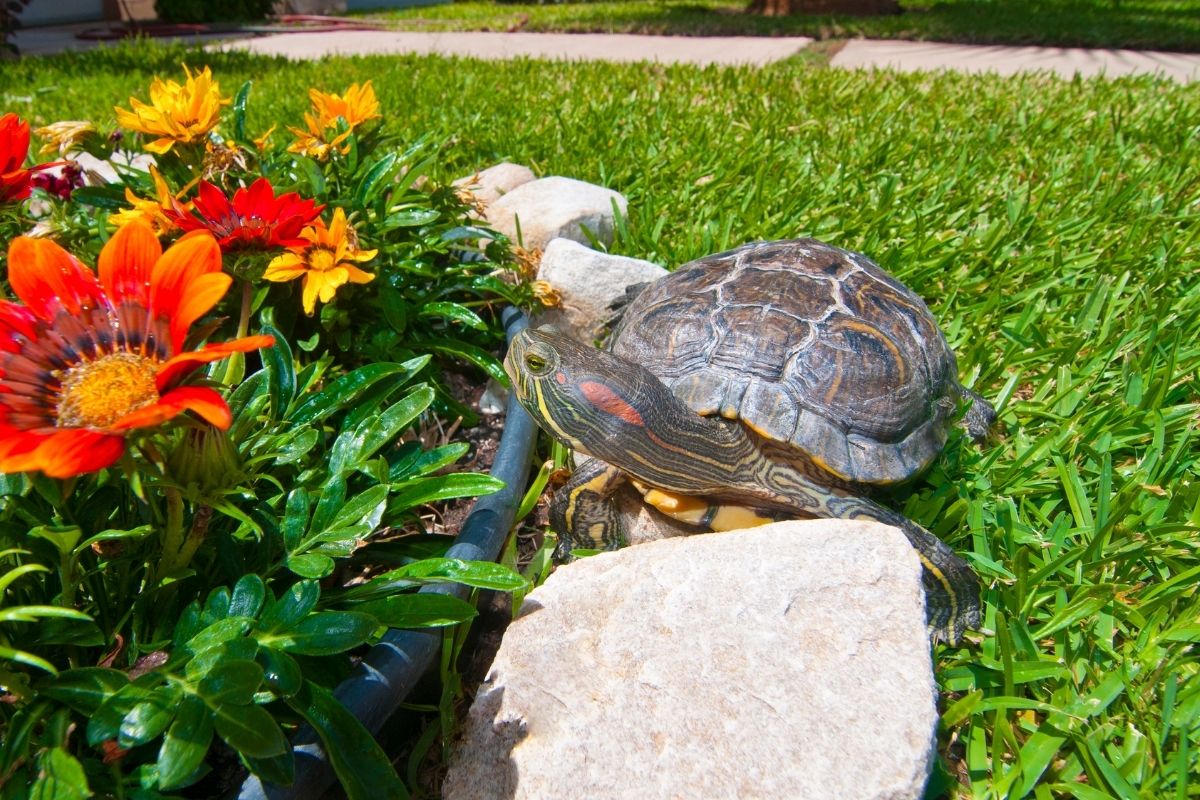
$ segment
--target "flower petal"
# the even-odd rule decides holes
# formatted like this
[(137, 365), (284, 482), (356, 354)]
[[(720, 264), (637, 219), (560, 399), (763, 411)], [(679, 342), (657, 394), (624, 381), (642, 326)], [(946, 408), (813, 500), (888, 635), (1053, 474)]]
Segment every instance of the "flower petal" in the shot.
[(159, 392), (163, 393), (179, 380), (203, 364), (222, 359), (237, 352), (246, 352), (275, 345), (274, 336), (264, 335), (256, 335), (225, 342), (209, 344), (198, 350), (181, 353), (168, 360), (160, 367), (156, 377), (156, 382)]
[(163, 253), (162, 248), (151, 226), (143, 220), (133, 220), (119, 229), (102, 249), (98, 261), (99, 280), (111, 299), (116, 305), (127, 298), (145, 307), (149, 302), (149, 286), (154, 265)]
[(8, 259), (8, 279), (14, 293), (32, 311), (47, 322), (52, 322), (61, 308), (72, 314), (77, 315), (83, 310), (107, 304), (103, 292), (94, 274), (52, 240), (19, 236), (10, 243)]
[(63, 429), (47, 435), (12, 430), (5, 427), (3, 434), (7, 447), (0, 449), (0, 472), (21, 472), (37, 470), (52, 478), (66, 478), (103, 469), (115, 463), (124, 451), (125, 446), (123, 436), (80, 428)]
[[(151, 275), (150, 308), (153, 316), (170, 320), (172, 352), (179, 352), (182, 348), (188, 326), (221, 298), (211, 299), (211, 292), (204, 296), (210, 300), (209, 305), (197, 314), (198, 304), (190, 297), (195, 291), (195, 282), (203, 275), (221, 272), (221, 255), (218, 243), (208, 231), (194, 231), (187, 234), (166, 250), (156, 263)], [(180, 309), (187, 302), (192, 317), (185, 322), (178, 316)], [(217, 283), (210, 281), (209, 289)]]
[(174, 389), (161, 396), (158, 402), (130, 413), (113, 424), (112, 430), (125, 430), (158, 425), (186, 411), (193, 411), (205, 421), (222, 430), (228, 429), (232, 420), (230, 409), (222, 396), (216, 391), (208, 387), (187, 386)]

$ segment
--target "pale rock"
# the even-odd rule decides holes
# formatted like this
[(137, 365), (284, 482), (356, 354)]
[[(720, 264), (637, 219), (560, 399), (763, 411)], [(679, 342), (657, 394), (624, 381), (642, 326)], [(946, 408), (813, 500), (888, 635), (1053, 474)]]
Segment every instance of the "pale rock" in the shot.
[(936, 696), (927, 637), (919, 560), (900, 530), (868, 521), (810, 520), (777, 523), (752, 530), (666, 539), (580, 560), (561, 568), (530, 594), (507, 632), (486, 682), (480, 687), (443, 789), (445, 800), (741, 798), (920, 798), (935, 754)]
[(615, 230), (614, 201), (619, 214), (624, 215), (627, 210), (627, 199), (616, 191), (570, 178), (551, 176), (527, 182), (512, 189), (486, 208), (486, 219), (494, 229), (508, 236), (511, 241), (529, 250), (542, 250), (554, 238), (562, 237), (586, 244), (588, 240), (585, 229), (606, 246), (613, 241)]
[(477, 173), (457, 179), (453, 183), (454, 187), (467, 190), (486, 207), (494, 203), (502, 196), (519, 186), (537, 179), (532, 170), (525, 166), (507, 162), (502, 162)]
[(614, 313), (613, 304), (624, 301), (627, 287), (656, 280), (668, 274), (663, 267), (647, 261), (595, 251), (571, 239), (555, 238), (546, 245), (539, 264), (537, 278), (550, 284), (559, 296), (561, 305), (542, 311), (536, 324), (551, 324), (581, 341), (590, 344), (602, 335), (604, 328)]

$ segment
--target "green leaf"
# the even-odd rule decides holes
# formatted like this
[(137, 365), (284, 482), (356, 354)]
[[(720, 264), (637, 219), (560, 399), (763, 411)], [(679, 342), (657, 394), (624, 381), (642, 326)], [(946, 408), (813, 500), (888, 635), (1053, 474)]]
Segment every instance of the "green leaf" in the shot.
[(309, 527), (309, 535), (315, 535), (330, 527), (333, 519), (344, 506), (347, 489), (347, 484), (344, 477), (335, 475), (328, 480), (322, 489), (321, 495), (316, 504)]
[(331, 611), (312, 614), (288, 630), (273, 635), (268, 644), (291, 653), (303, 655), (323, 655), (340, 654), (366, 641), (378, 624), (373, 616), (346, 611)]
[(367, 208), (372, 203), (382, 187), (386, 185), (391, 173), (399, 167), (398, 154), (394, 151), (390, 151), (368, 168), (353, 195), (353, 207), (358, 208)]
[(315, 608), (320, 596), (319, 584), (311, 580), (302, 580), (295, 583), (286, 590), (275, 603), (262, 614), (256, 632), (260, 634), (269, 634), (289, 630), (297, 624)]
[(155, 531), (154, 526), (148, 524), (126, 530), (118, 529), (111, 529), (105, 530), (86, 539), (74, 549), (73, 554), (78, 555), (90, 549), (93, 544), (103, 541), (129, 540), (140, 539), (150, 535)]
[(326, 689), (306, 681), (301, 691), (288, 700), (288, 704), (308, 722), (319, 735), (348, 800), (377, 800), (381, 798), (404, 800), (410, 795), (378, 743), (356, 718)]
[(288, 557), (284, 563), (290, 571), (300, 577), (318, 580), (326, 577), (332, 573), (335, 565), (333, 559), (327, 556), (315, 553)]
[(158, 755), (157, 763), (159, 788), (165, 791), (182, 788), (192, 783), (208, 751), (213, 735), (213, 723), (209, 710), (199, 698), (190, 695), (183, 698), (174, 721), (166, 734)]
[(509, 383), (508, 378), (499, 360), (489, 352), (475, 345), (456, 340), (439, 338), (440, 339), (425, 339), (412, 344), (446, 355), (472, 363), (482, 369), (490, 377), (505, 386)]
[(252, 573), (242, 576), (235, 585), (232, 593), (228, 612), (230, 616), (257, 617), (265, 599), (266, 589), (264, 582), (258, 575)]
[(424, 208), (410, 208), (389, 214), (383, 222), (383, 227), (388, 228), (424, 226), (431, 223), (438, 219), (441, 213), (434, 209)]
[(359, 467), (383, 448), (388, 445), (426, 409), (432, 404), (435, 395), (432, 387), (420, 386), (381, 414), (374, 415), (363, 422), (352, 433), (344, 432), (339, 436), (332, 449), (329, 468), (331, 473), (344, 474)]
[(470, 309), (457, 303), (449, 302), (432, 302), (424, 305), (420, 312), (420, 316), (427, 317), (441, 318), (476, 330), (485, 331), (489, 329), (486, 322)]
[(38, 691), (40, 695), (59, 701), (86, 716), (92, 715), (107, 698), (129, 683), (128, 677), (123, 672), (113, 669), (97, 667), (80, 667), (61, 672), (56, 676), (38, 685)]
[(383, 380), (400, 376), (405, 380), (411, 375), (411, 371), (403, 364), (383, 362), (364, 366), (336, 379), (322, 390), (305, 398), (287, 417), (296, 424), (319, 422), (337, 411), (351, 407), (360, 395), (372, 386)]
[(290, 553), (297, 550), (309, 525), (309, 508), (310, 502), (308, 494), (301, 486), (289, 492), (285, 506), (285, 513), (282, 526), (282, 531), (285, 549)]
[(194, 654), (236, 638), (243, 636), (250, 628), (254, 620), (244, 617), (226, 617), (206, 627), (193, 637), (185, 644), (185, 648)]
[(404, 455), (396, 460), (389, 469), (389, 480), (397, 483), (408, 477), (435, 472), (458, 461), (471, 447), (463, 441), (437, 447), (427, 451), (422, 451), (418, 442), (407, 442), (402, 448), (408, 448)]
[(174, 718), (180, 697), (180, 690), (173, 687), (161, 687), (151, 692), (147, 698), (139, 702), (124, 716), (119, 729), (118, 740), (120, 746), (127, 749), (153, 740), (163, 733)]
[(71, 200), (84, 205), (88, 205), (111, 211), (115, 211), (127, 208), (128, 204), (124, 191), (120, 184), (106, 184), (97, 186), (82, 186), (73, 190), (71, 194)]
[(236, 142), (243, 145), (248, 143), (245, 128), (245, 124), (248, 100), (252, 85), (252, 81), (246, 80), (235, 95), (232, 106), (233, 114), (233, 137)]
[(252, 702), (254, 694), (259, 691), (264, 675), (263, 667), (254, 661), (244, 660), (234, 660), (221, 663), (211, 669), (197, 686), (197, 692), (211, 708), (221, 705), (246, 705)]
[(451, 581), (475, 588), (505, 591), (510, 591), (527, 586), (528, 582), (519, 574), (507, 567), (489, 562), (441, 558), (423, 560), (405, 566), (388, 574), (426, 581)]
[(44, 525), (31, 528), (28, 533), (29, 536), (42, 539), (53, 544), (60, 554), (66, 555), (72, 552), (82, 537), (82, 530), (77, 526), (51, 526)]
[(395, 485), (392, 495), (389, 500), (389, 509), (397, 511), (441, 500), (490, 494), (505, 488), (505, 483), (489, 475), (478, 473), (454, 473), (447, 475), (407, 479)]
[(91, 618), (79, 611), (58, 606), (17, 606), (0, 610), (0, 622), (31, 622), (41, 619), (48, 618), (67, 619), (88, 622), (92, 622)]
[(116, 739), (125, 715), (129, 713), (136, 704), (150, 697), (153, 684), (159, 680), (158, 676), (152, 674), (143, 677), (122, 687), (115, 693), (106, 698), (95, 712), (89, 717), (87, 727), (87, 742), (93, 746), (99, 746), (103, 741)]
[(256, 758), (267, 758), (283, 754), (288, 748), (287, 742), (279, 726), (269, 713), (258, 705), (236, 705), (224, 704), (213, 709), (213, 720), (216, 732), (234, 749), (245, 756)]
[(387, 504), (388, 487), (384, 485), (376, 485), (359, 494), (343, 506), (325, 529), (332, 530), (347, 528), (365, 528), (368, 532), (374, 530), (379, 524)]
[(402, 294), (387, 285), (380, 288), (379, 299), (384, 318), (396, 333), (402, 335), (406, 333), (408, 318), (408, 304)]
[(296, 397), (296, 376), (292, 352), (289, 343), (282, 333), (273, 326), (269, 325), (263, 327), (262, 333), (275, 337), (275, 346), (268, 348), (263, 348), (260, 352), (267, 375), (274, 419), (283, 419)]
[(373, 615), (381, 624), (394, 628), (416, 628), (448, 626), (467, 621), (477, 616), (477, 609), (471, 604), (451, 596), (432, 593), (415, 593), (390, 597), (360, 604), (354, 607), (355, 612)]
[(289, 696), (299, 691), (303, 676), (300, 666), (292, 657), (283, 652), (268, 648), (264, 648), (258, 652), (258, 660), (264, 671), (264, 680), (271, 689), (281, 696)]
[(55, 747), (47, 750), (38, 758), (38, 776), (30, 790), (29, 800), (88, 800), (92, 795), (82, 764), (63, 748)]

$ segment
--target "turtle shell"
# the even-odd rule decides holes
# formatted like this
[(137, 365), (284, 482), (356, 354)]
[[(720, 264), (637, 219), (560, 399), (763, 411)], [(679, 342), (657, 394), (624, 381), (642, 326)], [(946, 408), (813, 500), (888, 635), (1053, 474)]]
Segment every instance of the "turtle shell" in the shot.
[(691, 262), (642, 290), (627, 307), (612, 337), (611, 352), (647, 367), (696, 413), (741, 421), (787, 458), (805, 459), (843, 481), (880, 485), (906, 480), (926, 468), (942, 450), (960, 395), (955, 359), (924, 301), (864, 256), (809, 239), (753, 243)]

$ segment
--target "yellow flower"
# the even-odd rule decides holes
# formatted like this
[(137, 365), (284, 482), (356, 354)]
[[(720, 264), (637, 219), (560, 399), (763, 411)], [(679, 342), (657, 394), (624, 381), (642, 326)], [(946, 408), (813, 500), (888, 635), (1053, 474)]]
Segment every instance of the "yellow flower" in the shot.
[(132, 208), (119, 211), (109, 216), (109, 223), (119, 228), (135, 220), (142, 220), (149, 224), (158, 236), (168, 233), (178, 228), (164, 211), (174, 211), (181, 214), (190, 211), (191, 203), (180, 204), (181, 210), (177, 209), (175, 198), (166, 182), (152, 163), (148, 168), (155, 184), (156, 199), (144, 199), (139, 197), (127, 186), (125, 192), (127, 201), (131, 204)]
[(221, 98), (219, 84), (212, 79), (211, 70), (207, 67), (193, 75), (185, 64), (184, 68), (187, 79), (185, 85), (155, 78), (150, 87), (150, 105), (146, 104), (131, 96), (130, 101), (133, 111), (114, 106), (120, 126), (158, 138), (145, 145), (145, 149), (155, 154), (165, 154), (176, 144), (191, 144), (204, 138), (218, 124), (221, 105), (230, 104), (230, 98)]
[(95, 134), (95, 129), (91, 123), (86, 121), (61, 121), (36, 129), (34, 134), (45, 141), (39, 150), (39, 154), (49, 154), (56, 151), (63, 156), (74, 149), (90, 135)]
[(342, 208), (337, 208), (328, 229), (322, 224), (305, 228), (299, 235), (310, 243), (303, 247), (293, 248), (272, 260), (264, 271), (264, 279), (283, 283), (303, 276), (303, 303), (306, 314), (314, 314), (316, 300), (327, 303), (333, 299), (338, 288), (348, 282), (362, 284), (373, 280), (375, 275), (362, 271), (352, 262), (364, 262), (373, 258), (378, 250), (359, 250)]
[(254, 139), (253, 142), (259, 151), (265, 151), (268, 145), (270, 138), (278, 125), (272, 124), (268, 130), (259, 137)]
[(353, 83), (342, 96), (331, 93), (324, 93), (312, 87), (309, 92), (313, 112), (305, 114), (306, 130), (289, 126), (289, 130), (297, 137), (296, 142), (289, 146), (288, 151), (324, 160), (333, 148), (344, 154), (348, 152), (350, 146), (342, 144), (356, 127), (372, 119), (380, 118), (379, 105), (370, 80), (361, 85)]
[(379, 105), (370, 80), (361, 85), (355, 83), (349, 87), (343, 97), (333, 93), (326, 94), (314, 88), (309, 91), (310, 100), (322, 128), (336, 128), (339, 118), (344, 119), (351, 131), (364, 122), (380, 117)]

